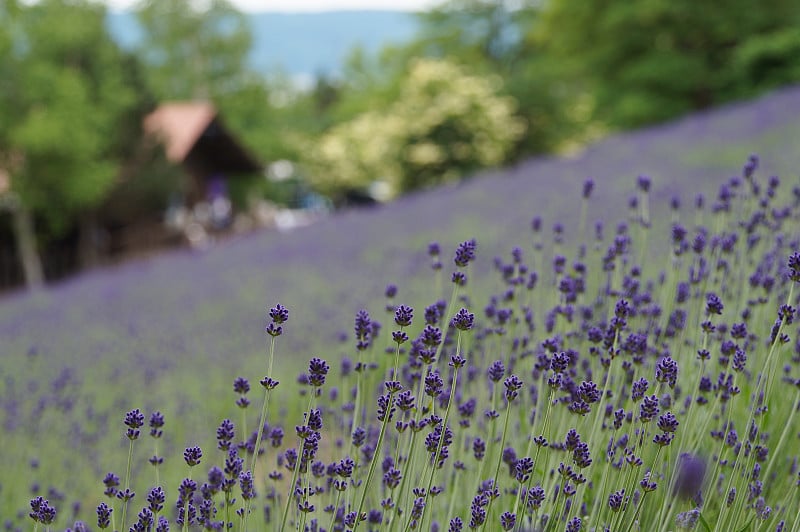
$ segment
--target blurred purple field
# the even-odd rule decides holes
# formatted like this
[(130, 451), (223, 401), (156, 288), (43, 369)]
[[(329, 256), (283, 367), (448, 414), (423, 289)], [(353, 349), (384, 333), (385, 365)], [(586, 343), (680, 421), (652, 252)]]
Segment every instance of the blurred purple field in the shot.
[(589, 147), (582, 155), (569, 159), (553, 158), (529, 160), (515, 167), (494, 171), (456, 185), (408, 196), (386, 206), (337, 214), (313, 226), (287, 233), (265, 232), (227, 241), (204, 253), (180, 251), (110, 269), (94, 271), (50, 288), (46, 295), (36, 299), (19, 292), (0, 299), (0, 332), (5, 376), (27, 353), (48, 359), (54, 374), (62, 364), (81, 368), (101, 362), (158, 373), (201, 361), (220, 364), (233, 370), (245, 367), (263, 347), (261, 334), (265, 308), (279, 300), (292, 307), (296, 323), (312, 329), (315, 334), (289, 334), (296, 350), (317, 348), (341, 329), (350, 330), (349, 315), (378, 296), (389, 281), (404, 287), (402, 281), (426, 266), (425, 247), (430, 240), (440, 241), (446, 249), (467, 238), (477, 237), (484, 262), (522, 240), (533, 216), (541, 216), (546, 228), (557, 222), (565, 226), (568, 238), (576, 223), (581, 183), (591, 176), (597, 183), (587, 220), (603, 219), (612, 224), (621, 218), (638, 174), (652, 176), (654, 216), (663, 215), (673, 195), (690, 205), (697, 193), (709, 193), (736, 172), (751, 152), (761, 155), (763, 174), (776, 174), (786, 179), (796, 176), (800, 161), (795, 141), (800, 131), (800, 88), (789, 88), (755, 101), (685, 118), (675, 123), (612, 137)]
[[(179, 251), (113, 268), (94, 271), (53, 286), (42, 295), (10, 294), (0, 300), (0, 425), (5, 434), (0, 477), (0, 510), (15, 501), (8, 488), (23, 473), (33, 482), (40, 481), (26, 467), (35, 458), (47, 472), (48, 451), (65, 443), (47, 439), (66, 427), (72, 444), (86, 449), (84, 456), (57, 457), (61, 467), (96, 467), (95, 479), (110, 467), (95, 446), (103, 442), (109, 415), (116, 425), (124, 411), (134, 407), (165, 409), (197, 421), (197, 431), (207, 433), (233, 404), (196, 404), (201, 398), (230, 397), (230, 384), (236, 375), (263, 375), (266, 309), (280, 302), (293, 313), (276, 357), (277, 377), (288, 381), (312, 356), (323, 355), (334, 361), (346, 349), (337, 339), (341, 331), (350, 335), (353, 314), (364, 306), (382, 321), (384, 287), (391, 282), (399, 286), (398, 303), (420, 300), (430, 280), (426, 247), (431, 240), (442, 243), (444, 257), (450, 257), (457, 242), (476, 237), (478, 244), (478, 269), (489, 269), (493, 256), (530, 242), (530, 221), (540, 215), (547, 235), (554, 224), (563, 224), (568, 239), (577, 231), (582, 183), (590, 176), (596, 183), (587, 221), (603, 220), (609, 229), (626, 216), (628, 201), (638, 174), (652, 177), (652, 217), (669, 217), (669, 201), (676, 196), (688, 211), (697, 194), (711, 194), (730, 176), (736, 174), (751, 152), (761, 155), (761, 175), (779, 174), (792, 190), (800, 165), (796, 141), (800, 134), (800, 87), (781, 90), (752, 103), (739, 104), (650, 129), (614, 136), (592, 146), (577, 157), (538, 159), (480, 175), (459, 184), (408, 196), (384, 206), (339, 213), (314, 225), (289, 232), (262, 232), (226, 241), (205, 252)], [(657, 240), (649, 248), (657, 256)]]

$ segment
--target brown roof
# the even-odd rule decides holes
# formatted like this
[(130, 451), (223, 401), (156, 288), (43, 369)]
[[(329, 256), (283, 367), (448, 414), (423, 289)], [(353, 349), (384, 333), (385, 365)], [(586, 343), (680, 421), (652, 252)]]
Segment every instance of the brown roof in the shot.
[(210, 102), (172, 102), (163, 104), (145, 118), (144, 123), (145, 133), (157, 135), (165, 145), (167, 158), (173, 162), (182, 162), (210, 123), (217, 116), (217, 111)]

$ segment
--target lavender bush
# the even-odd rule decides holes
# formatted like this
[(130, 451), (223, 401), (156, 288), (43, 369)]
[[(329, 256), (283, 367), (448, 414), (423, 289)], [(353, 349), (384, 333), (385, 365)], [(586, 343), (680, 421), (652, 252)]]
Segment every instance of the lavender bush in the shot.
[[(229, 243), (204, 256), (181, 253), (86, 276), (55, 288), (44, 300), (13, 296), (0, 303), (2, 459), (0, 513), (7, 529), (183, 529), (232, 523), (234, 529), (417, 529), (552, 530), (797, 529), (797, 347), (792, 276), (797, 269), (797, 195), (792, 184), (768, 177), (791, 158), (781, 153), (767, 169), (754, 159), (714, 191), (711, 164), (757, 129), (754, 120), (785, 121), (785, 109), (800, 92), (785, 91), (754, 112), (745, 106), (631, 137), (611, 139), (572, 162), (542, 161), (451, 189), (404, 199), (375, 212), (349, 213), (300, 233), (257, 235)], [(717, 128), (720, 141), (707, 158), (692, 143), (692, 132)], [(623, 177), (652, 160), (654, 177)], [(687, 160), (706, 161), (693, 170), (683, 170)]]
[[(584, 222), (569, 241), (559, 223), (547, 231), (535, 217), (518, 245), (492, 260), (488, 271), (479, 265), (480, 243), (473, 239), (460, 242), (449, 259), (438, 242), (427, 245), (427, 270), (416, 281), (429, 287), (411, 303), (403, 299), (403, 285), (389, 284), (378, 307), (358, 311), (339, 348), (347, 354), (335, 360), (312, 356), (292, 387), (273, 378), (275, 358), (290, 356), (282, 342), (285, 332), (304, 325), (281, 303), (269, 309), (262, 327), (267, 345), (260, 371), (234, 379), (228, 393), (206, 395), (207, 416), (224, 404), (212, 445), (185, 447), (179, 475), (159, 476), (165, 462), (157, 443), (184, 419), (133, 408), (120, 418), (118, 431), (128, 442), (128, 455), (101, 455), (102, 465), (125, 473), (97, 475), (97, 498), (86, 503), (96, 515), (74, 524), (75, 529), (154, 530), (201, 528), (209, 530), (604, 530), (800, 530), (796, 415), (800, 402), (800, 348), (795, 321), (800, 271), (797, 232), (800, 190), (786, 191), (777, 177), (760, 177), (757, 157), (751, 155), (739, 175), (722, 185), (715, 196), (697, 197), (690, 208), (673, 204), (674, 221), (650, 217), (651, 178), (639, 176), (627, 218), (608, 231)], [(82, 509), (59, 521), (57, 493), (33, 497), (27, 517), (38, 526), (69, 523)], [(664, 263), (650, 260), (659, 242), (666, 242), (669, 257)], [(580, 201), (586, 208), (592, 200), (593, 185), (586, 181)], [(257, 382), (264, 394), (255, 394), (250, 382)]]

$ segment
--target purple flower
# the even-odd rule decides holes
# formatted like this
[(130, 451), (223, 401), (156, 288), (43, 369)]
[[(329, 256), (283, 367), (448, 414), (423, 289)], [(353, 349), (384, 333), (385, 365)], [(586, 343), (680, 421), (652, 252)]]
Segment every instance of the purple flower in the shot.
[(649, 387), (649, 383), (646, 378), (641, 378), (634, 382), (632, 386), (631, 399), (635, 402), (640, 400), (643, 398)]
[(395, 297), (397, 293), (398, 289), (396, 285), (394, 284), (388, 284), (385, 289), (385, 297), (389, 299), (391, 299)]
[(123, 491), (117, 491), (116, 496), (117, 499), (127, 502), (135, 497), (135, 492), (134, 492), (128, 488), (127, 488)]
[(671, 433), (676, 431), (679, 423), (675, 417), (671, 412), (667, 412), (660, 416), (657, 423), (659, 429), (665, 432), (669, 432)]
[(439, 321), (442, 313), (438, 304), (433, 304), (425, 308), (424, 318), (427, 325), (435, 326)]
[(640, 406), (639, 420), (643, 422), (648, 422), (657, 416), (660, 410), (657, 395), (645, 396)]
[(475, 239), (474, 239), (460, 243), (456, 250), (454, 261), (457, 267), (466, 267), (469, 263), (475, 259), (475, 254), (477, 243)]
[[(159, 485), (150, 491), (147, 496), (148, 507), (153, 513), (157, 513), (161, 511), (165, 502), (165, 494), (163, 490)], [(99, 513), (99, 507), (98, 509), (98, 515)]]
[(672, 388), (674, 388), (677, 380), (678, 370), (678, 364), (669, 356), (667, 356), (658, 361), (655, 376), (657, 381), (662, 383), (666, 382)]
[(730, 429), (725, 439), (725, 445), (728, 447), (735, 447), (738, 441), (738, 432), (734, 429)]
[(372, 328), (372, 322), (368, 313), (366, 310), (362, 309), (357, 312), (355, 319), (355, 325), (354, 329), (357, 343), (356, 348), (360, 351), (366, 350), (369, 346), (371, 342)]
[(694, 530), (699, 520), (700, 515), (700, 511), (696, 508), (686, 512), (682, 512), (677, 515), (675, 524), (678, 529)]
[(500, 360), (496, 360), (488, 367), (487, 374), (490, 380), (494, 382), (498, 382), (502, 380), (505, 372), (505, 368), (503, 362)]
[(706, 465), (704, 460), (697, 456), (686, 453), (680, 454), (677, 476), (674, 487), (675, 494), (684, 499), (692, 499), (702, 489), (706, 471)]
[(452, 325), (457, 329), (461, 331), (466, 331), (472, 329), (474, 322), (474, 314), (469, 312), (466, 308), (461, 308), (452, 319)]
[[(380, 421), (390, 421), (392, 417), (395, 410), (395, 406), (391, 404), (391, 394), (385, 394), (378, 397), (377, 406), (377, 419)], [(386, 418), (388, 412), (388, 420)]]
[(451, 359), (448, 365), (454, 368), (459, 368), (463, 367), (466, 363), (466, 359), (460, 355), (456, 354), (455, 354), (451, 356)]
[(567, 368), (569, 364), (570, 358), (564, 351), (560, 353), (554, 353), (551, 359), (550, 364), (551, 370), (556, 373), (560, 373), (564, 372)]
[[(265, 389), (270, 390), (274, 389), (280, 382), (269, 377), (265, 376), (264, 378), (259, 381), (259, 382)], [(241, 400), (246, 398), (240, 398)]]
[(779, 307), (778, 314), (778, 319), (782, 321), (786, 325), (792, 324), (796, 311), (794, 308), (787, 304), (784, 304)]
[(573, 460), (576, 466), (580, 469), (590, 466), (592, 462), (589, 449), (588, 444), (584, 442), (579, 442), (575, 447), (573, 451)]
[(706, 313), (709, 315), (720, 315), (724, 307), (720, 298), (716, 294), (712, 293), (708, 293), (706, 303)]
[(641, 487), (644, 492), (649, 492), (654, 491), (657, 487), (657, 483), (651, 480), (651, 475), (649, 471), (645, 475), (639, 483), (640, 488)]
[(395, 322), (398, 326), (402, 327), (406, 327), (412, 325), (413, 313), (413, 309), (410, 307), (404, 305), (400, 305), (395, 311)]
[(589, 199), (593, 190), (595, 185), (594, 179), (589, 178), (584, 181), (582, 195), (584, 199)]
[(615, 316), (619, 319), (623, 319), (627, 318), (630, 313), (630, 307), (629, 303), (625, 300), (620, 299), (615, 305)]
[(425, 394), (433, 398), (438, 397), (442, 392), (443, 387), (444, 383), (438, 371), (435, 371), (428, 374), (425, 378), (424, 384), (425, 384), (424, 388)]
[(221, 423), (216, 432), (216, 436), (218, 441), (218, 449), (223, 450), (228, 450), (234, 437), (234, 423), (229, 419), (224, 419)]
[(582, 520), (578, 517), (573, 517), (567, 524), (566, 529), (565, 527), (565, 532), (579, 532), (582, 528)]
[(280, 325), (286, 322), (289, 316), (289, 312), (287, 308), (280, 304), (276, 304), (269, 312), (269, 316), (276, 325)]
[(403, 331), (392, 331), (392, 340), (399, 345), (403, 344), (409, 340), (408, 334)]
[(357, 448), (361, 447), (365, 443), (367, 434), (365, 429), (361, 427), (356, 427), (352, 435), (352, 445)]
[(106, 503), (102, 502), (98, 506), (96, 510), (97, 518), (97, 524), (99, 528), (104, 529), (108, 528), (110, 525), (111, 515), (113, 511), (113, 508), (108, 506)]
[(488, 504), (488, 497), (480, 493), (473, 498), (470, 508), (471, 519), (469, 524), (470, 528), (478, 528), (486, 521), (486, 511), (484, 507)]
[(144, 414), (137, 408), (126, 413), (123, 423), (129, 427), (126, 431), (126, 436), (131, 440), (137, 440), (141, 432), (138, 429), (143, 426), (145, 419)]
[(115, 497), (118, 490), (117, 489), (120, 483), (120, 478), (112, 472), (106, 474), (103, 480), (103, 484), (107, 487), (104, 493), (107, 497), (111, 498)]
[(513, 529), (516, 523), (516, 515), (507, 511), (500, 515), (500, 520), (501, 526), (503, 530), (508, 531)]
[(315, 357), (310, 360), (308, 373), (309, 377), (309, 382), (311, 386), (318, 387), (322, 386), (325, 382), (325, 378), (330, 368), (325, 360)]
[(800, 282), (800, 252), (793, 252), (789, 257), (787, 265), (789, 270), (789, 279), (794, 282)]
[(515, 399), (518, 395), (518, 390), (523, 386), (523, 382), (516, 375), (512, 375), (504, 380), (504, 385), (506, 389), (505, 394), (506, 399), (509, 403)]
[(317, 432), (321, 430), (323, 425), (321, 410), (317, 409), (311, 409), (308, 413), (307, 420), (307, 424), (310, 429)]
[(517, 481), (522, 484), (526, 483), (530, 477), (533, 471), (534, 463), (532, 458), (528, 457), (525, 457), (518, 460), (514, 463), (514, 476)]
[(476, 459), (480, 460), (484, 457), (486, 449), (486, 445), (484, 441), (480, 438), (476, 437), (472, 445), (473, 449), (473, 453)]
[(243, 499), (248, 500), (252, 499), (256, 497), (256, 493), (254, 487), (252, 473), (249, 471), (240, 474), (239, 478), (239, 482), (242, 496)]
[(202, 456), (202, 451), (199, 447), (195, 446), (186, 448), (184, 452), (184, 459), (188, 466), (192, 467), (199, 464)]
[(421, 340), (424, 345), (430, 347), (437, 347), (442, 341), (442, 335), (441, 331), (438, 327), (434, 327), (430, 325), (426, 325), (421, 334)]
[(657, 435), (653, 439), (653, 443), (660, 446), (667, 446), (671, 444), (674, 438), (674, 433), (670, 432), (665, 432)]
[(597, 387), (596, 383), (589, 381), (583, 381), (579, 386), (577, 390), (577, 395), (587, 403), (590, 404), (597, 402), (600, 398), (600, 392)]
[(614, 512), (616, 512), (620, 510), (624, 501), (624, 494), (625, 490), (623, 489), (612, 493), (609, 497), (608, 504), (610, 509)]
[(38, 496), (30, 500), (31, 511), (29, 514), (32, 520), (44, 524), (52, 524), (56, 517), (57, 512), (55, 508), (50, 505), (49, 501), (40, 496)]
[(395, 400), (395, 404), (402, 412), (406, 412), (414, 408), (415, 402), (415, 398), (410, 389), (404, 391), (399, 393)]
[(278, 304), (270, 310), (269, 315), (272, 321), (266, 326), (265, 331), (274, 338), (281, 335), (283, 331), (281, 325), (287, 321), (289, 316), (289, 312), (287, 308), (282, 306), (281, 304)]
[(160, 430), (164, 424), (164, 417), (160, 412), (156, 411), (151, 414), (149, 421), (149, 425), (151, 429), (149, 434), (154, 438), (160, 438), (162, 435), (162, 431)]
[(247, 394), (250, 390), (250, 385), (247, 379), (243, 377), (237, 377), (234, 381), (233, 388), (235, 393), (242, 395)]

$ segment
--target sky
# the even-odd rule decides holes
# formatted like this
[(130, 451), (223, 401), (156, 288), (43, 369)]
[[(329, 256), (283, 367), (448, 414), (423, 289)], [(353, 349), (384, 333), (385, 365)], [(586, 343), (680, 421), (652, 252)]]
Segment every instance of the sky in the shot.
[[(230, 0), (236, 7), (243, 11), (303, 12), (354, 9), (401, 10), (412, 11), (425, 9), (442, 2), (439, 0)], [(125, 9), (134, 4), (136, 0), (105, 0), (112, 9)]]

